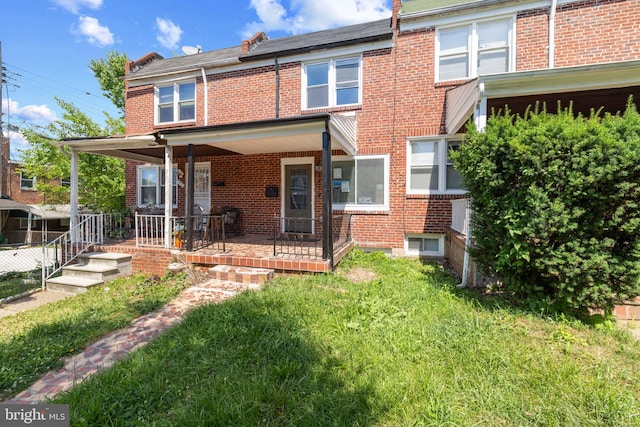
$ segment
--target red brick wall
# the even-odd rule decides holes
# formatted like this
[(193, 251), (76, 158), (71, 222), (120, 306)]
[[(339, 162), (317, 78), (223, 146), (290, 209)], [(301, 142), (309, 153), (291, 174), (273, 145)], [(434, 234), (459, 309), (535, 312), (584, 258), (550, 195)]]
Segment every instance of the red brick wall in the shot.
[(517, 18), (516, 41), (516, 70), (521, 71), (546, 68), (548, 65), (548, 34), (549, 8), (541, 8), (519, 13)]
[(558, 8), (556, 16), (556, 39), (555, 66), (558, 67), (640, 59), (640, 0), (589, 0), (591, 1), (574, 2)]
[[(19, 165), (13, 163), (9, 163), (9, 176), (7, 176), (9, 188), (5, 190), (7, 195), (14, 201), (25, 204), (41, 204), (45, 202), (45, 199), (43, 195), (34, 189), (21, 189), (20, 180)], [(2, 172), (6, 173), (6, 170)]]
[(99, 251), (103, 250), (108, 252), (123, 253), (132, 255), (132, 273), (135, 274), (141, 273), (151, 275), (158, 275), (162, 276), (166, 271), (173, 258), (170, 250), (159, 248), (139, 248), (128, 246), (120, 246), (114, 245), (106, 247), (96, 247), (95, 250)]

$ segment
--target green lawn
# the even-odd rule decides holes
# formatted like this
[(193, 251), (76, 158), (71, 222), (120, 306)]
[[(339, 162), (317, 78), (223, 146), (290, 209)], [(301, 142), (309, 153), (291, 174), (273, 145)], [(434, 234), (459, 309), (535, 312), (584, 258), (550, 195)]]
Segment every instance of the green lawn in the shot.
[(78, 352), (108, 333), (129, 325), (134, 318), (156, 310), (182, 291), (186, 283), (186, 278), (182, 276), (159, 278), (148, 278), (139, 275), (110, 282), (107, 287), (102, 286), (94, 288), (83, 294), (0, 319), (0, 400), (11, 396), (26, 388), (47, 371), (61, 367), (65, 356)]
[(455, 289), (455, 281), (438, 265), (424, 265), (414, 260), (391, 260), (380, 254), (366, 255), (356, 251), (333, 274), (276, 279), (259, 292), (246, 292), (221, 304), (203, 306), (191, 312), (181, 324), (105, 372), (55, 399), (55, 403), (70, 403), (72, 425), (245, 426), (268, 425), (314, 426), (416, 426), (640, 426), (640, 344), (616, 328), (591, 328), (567, 319), (546, 319), (495, 304), (486, 304), (467, 292)]
[(23, 279), (27, 279), (29, 275), (29, 272), (11, 272), (1, 275), (0, 276), (0, 299), (18, 295), (31, 290), (40, 288), (41, 287), (39, 274), (38, 276), (37, 283), (23, 283)]

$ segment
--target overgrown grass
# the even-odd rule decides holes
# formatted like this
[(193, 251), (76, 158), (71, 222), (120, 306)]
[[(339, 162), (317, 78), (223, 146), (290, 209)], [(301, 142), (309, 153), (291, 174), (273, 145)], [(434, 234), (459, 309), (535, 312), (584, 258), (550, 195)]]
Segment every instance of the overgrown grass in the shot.
[[(341, 264), (339, 274), (278, 279), (259, 292), (247, 292), (221, 304), (204, 306), (191, 312), (181, 324), (110, 369), (56, 399), (55, 403), (70, 403), (72, 425), (256, 425), (335, 426), (354, 425), (623, 426), (640, 425), (640, 391), (636, 380), (640, 367), (640, 345), (628, 335), (612, 330), (595, 330), (574, 322), (544, 319), (505, 308), (488, 307), (453, 286), (452, 278), (437, 265), (424, 265), (412, 260), (391, 260), (381, 255), (356, 252)], [(347, 278), (368, 277), (365, 283)]]
[(10, 272), (0, 275), (0, 299), (18, 295), (23, 293), (40, 287), (40, 281), (28, 283), (23, 283), (23, 279), (28, 279), (30, 272)]
[(94, 288), (83, 294), (0, 319), (0, 400), (15, 394), (27, 387), (44, 373), (62, 366), (64, 357), (76, 353), (108, 333), (129, 325), (134, 318), (158, 309), (182, 290), (187, 282), (185, 276), (166, 277), (162, 279), (138, 275), (113, 281), (107, 286)]

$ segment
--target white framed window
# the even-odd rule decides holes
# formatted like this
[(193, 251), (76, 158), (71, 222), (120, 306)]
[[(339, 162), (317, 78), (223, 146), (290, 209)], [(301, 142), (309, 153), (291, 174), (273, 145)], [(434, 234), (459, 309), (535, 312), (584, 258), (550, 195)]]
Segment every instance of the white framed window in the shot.
[(514, 70), (515, 35), (515, 21), (513, 17), (496, 20), (484, 21), (477, 21), (453, 27), (438, 28), (436, 38), (436, 81), (442, 81), (472, 78), (482, 75), (506, 72)]
[(387, 210), (389, 203), (389, 155), (371, 155), (354, 157), (340, 156), (332, 158), (332, 199), (334, 207), (338, 209), (377, 210)]
[(20, 171), (20, 189), (23, 190), (35, 190), (36, 178), (34, 175), (33, 177), (23, 171)]
[(182, 82), (156, 86), (155, 90), (156, 120), (156, 124), (190, 121), (195, 121), (195, 82), (191, 81), (189, 82)]
[(405, 238), (405, 256), (427, 256), (440, 257), (444, 256), (444, 236), (437, 234), (408, 234)]
[[(137, 173), (137, 200), (138, 206), (148, 205), (149, 206), (164, 206), (165, 202), (165, 170), (163, 166), (138, 166)], [(172, 190), (172, 206), (177, 208), (177, 169), (174, 165), (173, 169)]]
[(461, 138), (450, 139), (435, 137), (433, 138), (412, 138), (407, 141), (407, 194), (416, 194), (447, 193), (462, 194), (466, 192), (462, 184), (462, 176), (454, 167), (449, 155), (451, 151), (456, 151), (461, 143)]
[(361, 104), (361, 56), (348, 58), (336, 59), (320, 62), (308, 63), (303, 65), (303, 79), (302, 104), (304, 109), (308, 109)]

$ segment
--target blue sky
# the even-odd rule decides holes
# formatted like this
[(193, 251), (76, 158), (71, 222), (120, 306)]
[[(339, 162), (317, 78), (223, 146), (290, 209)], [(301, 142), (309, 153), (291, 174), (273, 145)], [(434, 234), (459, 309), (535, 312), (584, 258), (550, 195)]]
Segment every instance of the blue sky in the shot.
[[(7, 135), (7, 122), (20, 128), (32, 125), (42, 126), (62, 117), (54, 96), (73, 103), (97, 122), (103, 123), (103, 111), (116, 115), (115, 108), (102, 94), (98, 84), (88, 66), (91, 60), (104, 58), (111, 49), (123, 53), (131, 59), (137, 59), (150, 52), (156, 52), (165, 57), (180, 55), (182, 46), (201, 46), (204, 51), (238, 45), (257, 31), (264, 31), (272, 38), (320, 30), (390, 17), (391, 0), (158, 0), (152, 2), (136, 0), (15, 0), (3, 2), (0, 38), (6, 84), (2, 88), (3, 133)], [(20, 132), (10, 132), (12, 159), (18, 156), (18, 149), (27, 146)]]

